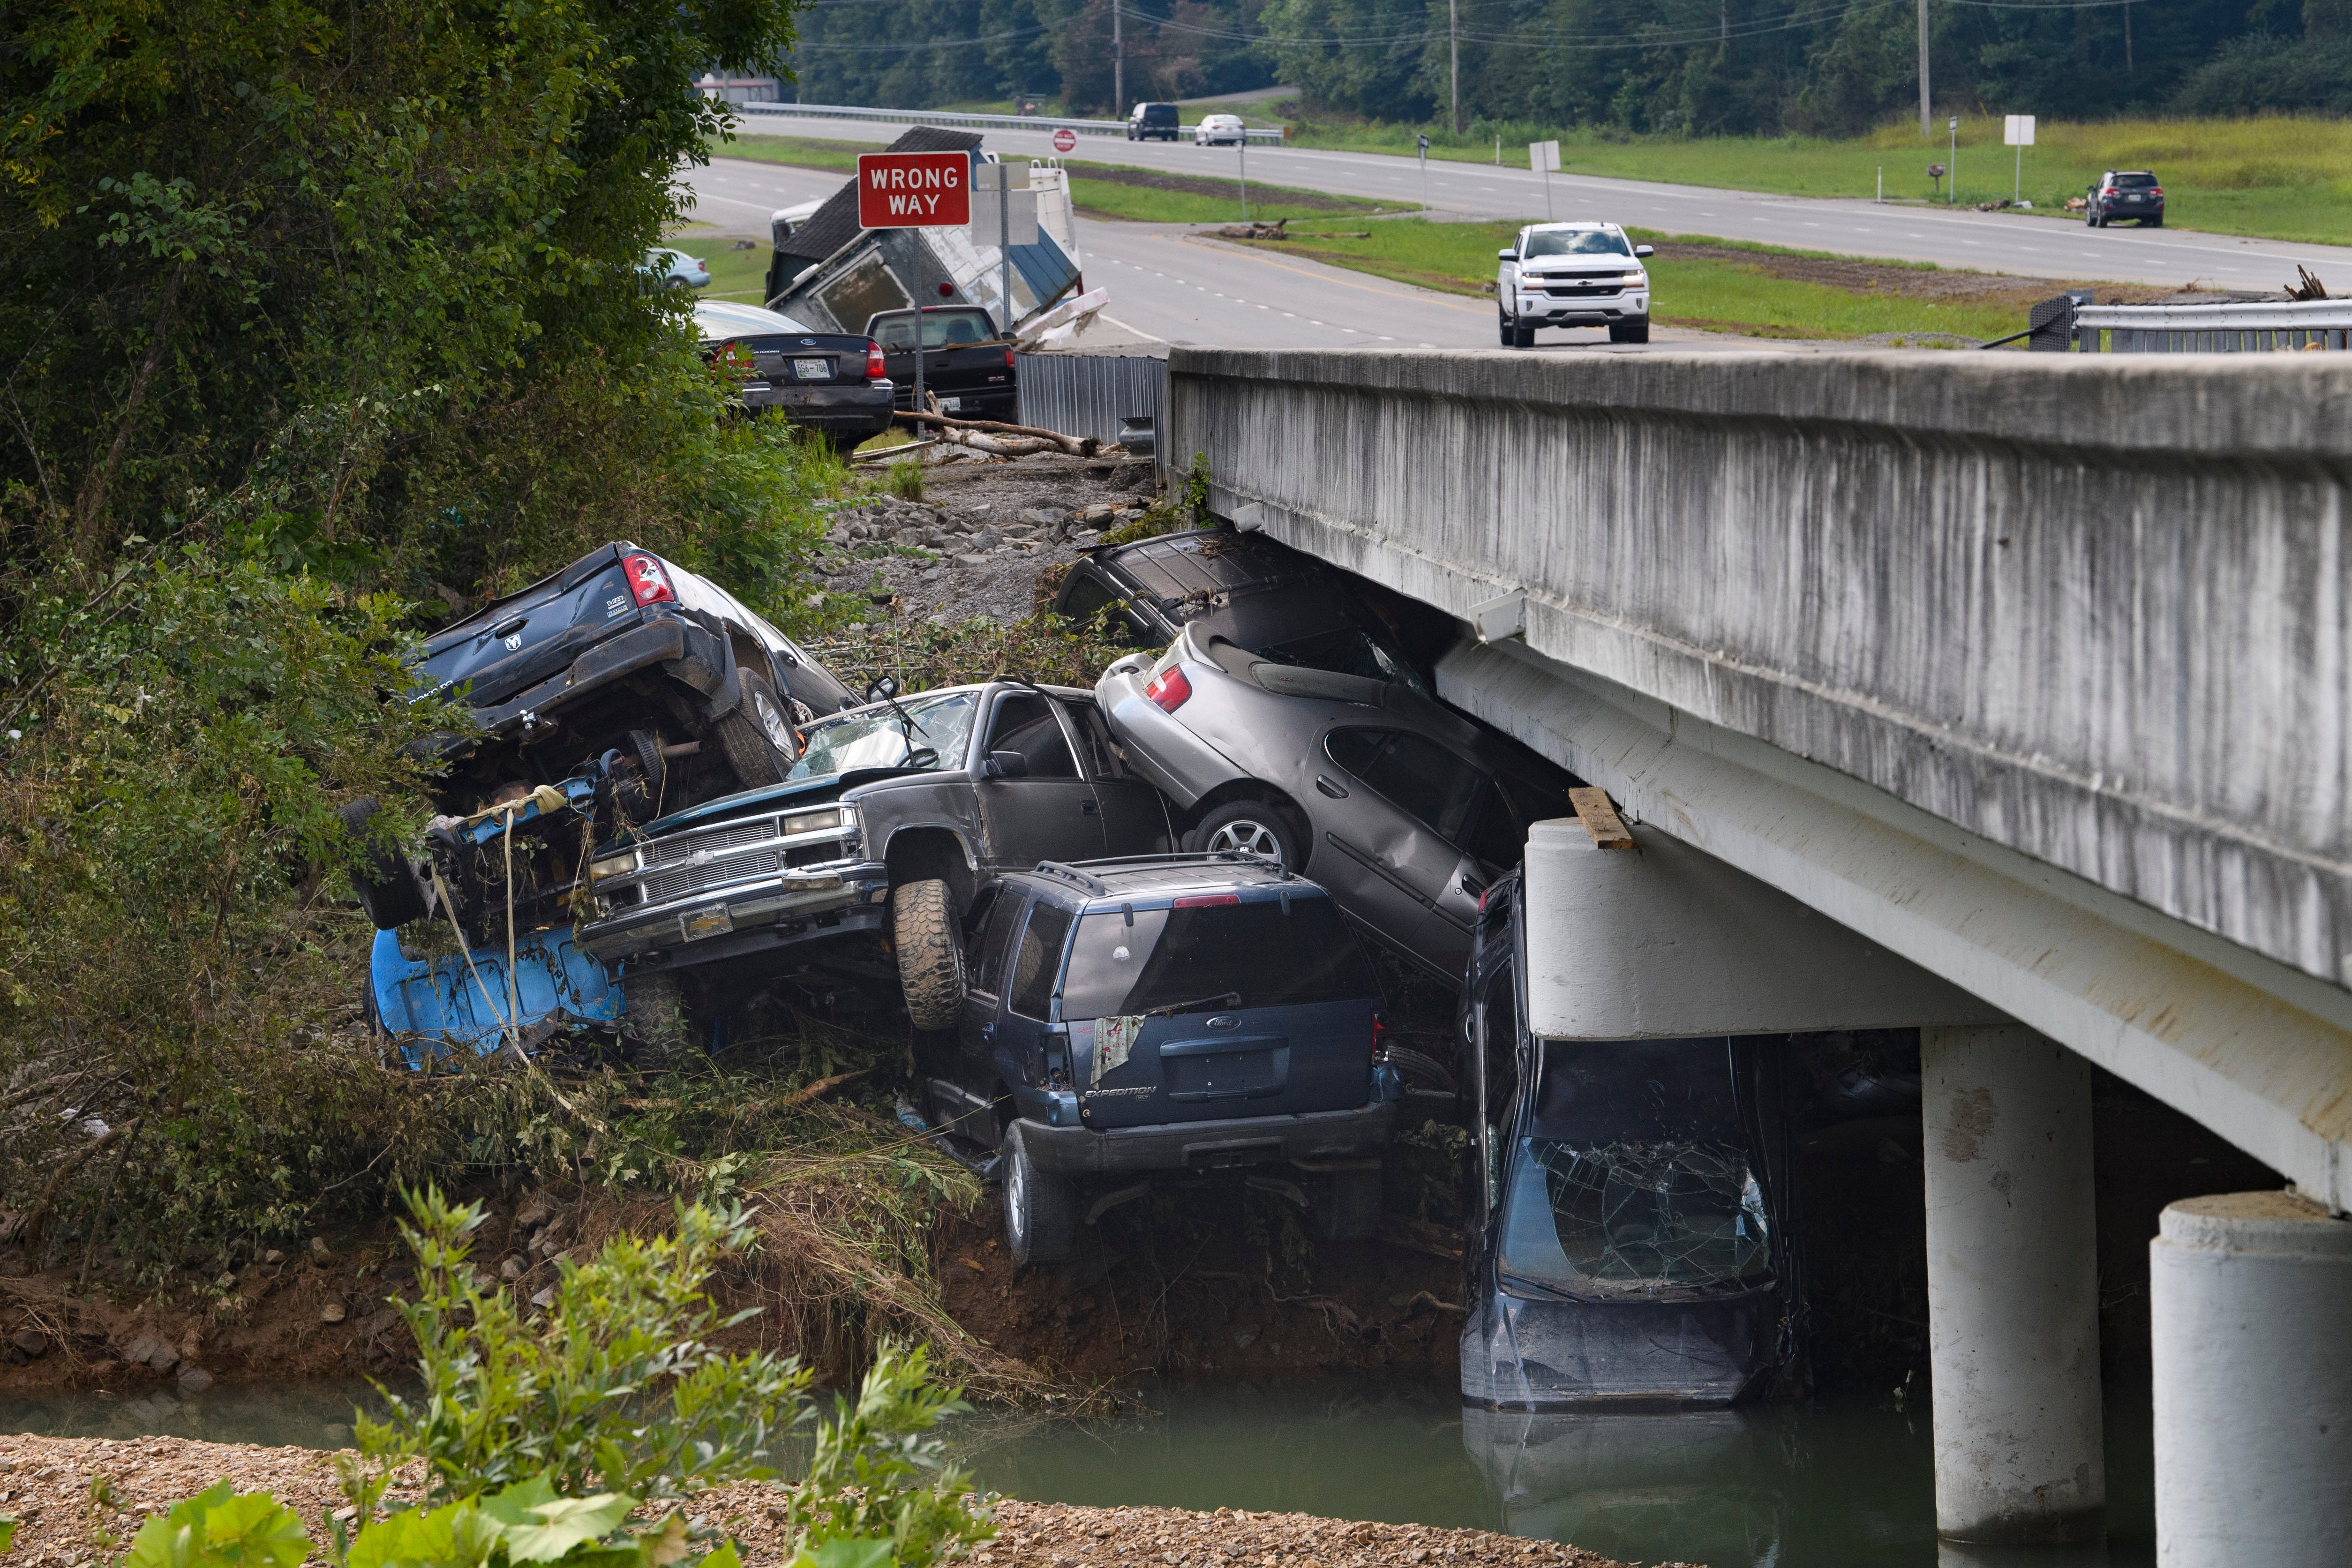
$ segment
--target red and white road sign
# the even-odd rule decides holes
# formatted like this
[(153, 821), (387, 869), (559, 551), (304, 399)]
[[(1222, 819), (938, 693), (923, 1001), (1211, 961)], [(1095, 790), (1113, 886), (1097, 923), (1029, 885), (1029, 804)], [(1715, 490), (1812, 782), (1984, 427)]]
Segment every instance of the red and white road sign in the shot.
[(971, 156), (961, 152), (860, 154), (857, 159), (858, 216), (861, 228), (966, 225), (970, 221)]
[(1057, 152), (1066, 154), (1074, 151), (1076, 145), (1076, 134), (1066, 126), (1056, 130), (1052, 138), (1052, 145)]

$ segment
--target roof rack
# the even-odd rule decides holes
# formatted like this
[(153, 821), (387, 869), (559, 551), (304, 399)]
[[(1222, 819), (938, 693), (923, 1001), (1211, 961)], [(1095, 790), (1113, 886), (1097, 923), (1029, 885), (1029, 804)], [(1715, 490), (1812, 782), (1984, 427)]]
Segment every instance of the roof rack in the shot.
[(1283, 881), (1297, 880), (1297, 875), (1273, 856), (1231, 849), (1112, 857), (1072, 862), (1041, 862), (1035, 869), (1038, 873), (1070, 881), (1097, 893), (1108, 893), (1107, 885), (1091, 873), (1164, 865), (1232, 863), (1255, 865), (1275, 872)]
[(1049, 861), (1042, 861), (1034, 868), (1035, 873), (1049, 876), (1070, 883), (1095, 895), (1107, 895), (1109, 891), (1108, 885), (1099, 879), (1069, 864)]

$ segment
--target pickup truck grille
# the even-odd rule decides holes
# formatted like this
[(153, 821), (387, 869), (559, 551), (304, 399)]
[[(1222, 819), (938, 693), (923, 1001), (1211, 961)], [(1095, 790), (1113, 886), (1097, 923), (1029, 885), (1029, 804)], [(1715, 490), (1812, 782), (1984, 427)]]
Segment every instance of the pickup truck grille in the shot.
[(646, 865), (649, 870), (679, 863), (699, 853), (720, 854), (745, 845), (770, 841), (778, 836), (777, 821), (772, 818), (764, 818), (651, 845), (646, 850)]
[(641, 901), (648, 904), (662, 903), (719, 884), (777, 872), (781, 868), (782, 854), (774, 849), (724, 857), (703, 865), (683, 867), (678, 870), (649, 876), (641, 884)]
[(1546, 284), (1544, 293), (1552, 298), (1598, 298), (1613, 297), (1622, 293), (1622, 285), (1613, 280), (1603, 282), (1554, 282)]
[[(830, 835), (785, 846), (775, 843), (775, 821), (764, 820), (699, 836), (684, 845), (673, 846), (655, 863), (674, 868), (653, 871), (638, 884), (636, 902), (642, 904), (660, 904), (745, 880), (772, 875), (784, 870), (846, 860), (852, 852), (845, 835)], [(692, 850), (711, 850), (711, 858), (701, 863), (691, 863)]]

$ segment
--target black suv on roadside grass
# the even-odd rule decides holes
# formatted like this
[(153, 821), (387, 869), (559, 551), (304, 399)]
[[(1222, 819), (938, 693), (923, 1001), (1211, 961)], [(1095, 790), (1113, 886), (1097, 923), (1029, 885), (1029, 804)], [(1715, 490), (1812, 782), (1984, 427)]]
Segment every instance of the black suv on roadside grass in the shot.
[[(1255, 856), (1213, 853), (1038, 865), (998, 884), (976, 944), (953, 1058), (926, 1082), (930, 1117), (954, 1138), (997, 1152), (1010, 1249), (1020, 1265), (1066, 1258), (1078, 1224), (1121, 1198), (1144, 1196), (1144, 1175), (1286, 1163), (1309, 1197), (1318, 1232), (1331, 1240), (1368, 1235), (1381, 1212), (1380, 1155), (1396, 1122), (1399, 1080), (1379, 1064), (1381, 997), (1359, 940), (1322, 888)], [(1111, 1177), (1090, 1212), (1082, 1207), (1081, 1183)]]

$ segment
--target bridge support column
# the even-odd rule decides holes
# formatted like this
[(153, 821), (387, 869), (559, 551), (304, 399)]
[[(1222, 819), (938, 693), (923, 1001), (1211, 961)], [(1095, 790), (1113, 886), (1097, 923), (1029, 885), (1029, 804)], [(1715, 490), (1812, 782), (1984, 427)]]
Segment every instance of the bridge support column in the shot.
[(2158, 1568), (2260, 1563), (2267, 1568), (2336, 1568), (2352, 1559), (2352, 1224), (2291, 1193), (2226, 1194), (2182, 1200), (2165, 1208), (2150, 1253)]
[(1953, 1540), (2017, 1546), (2095, 1540), (2103, 1536), (2105, 1485), (2100, 1390), (2089, 1063), (2023, 1026), (1922, 1030), (1928, 1297), (1937, 1531)]

